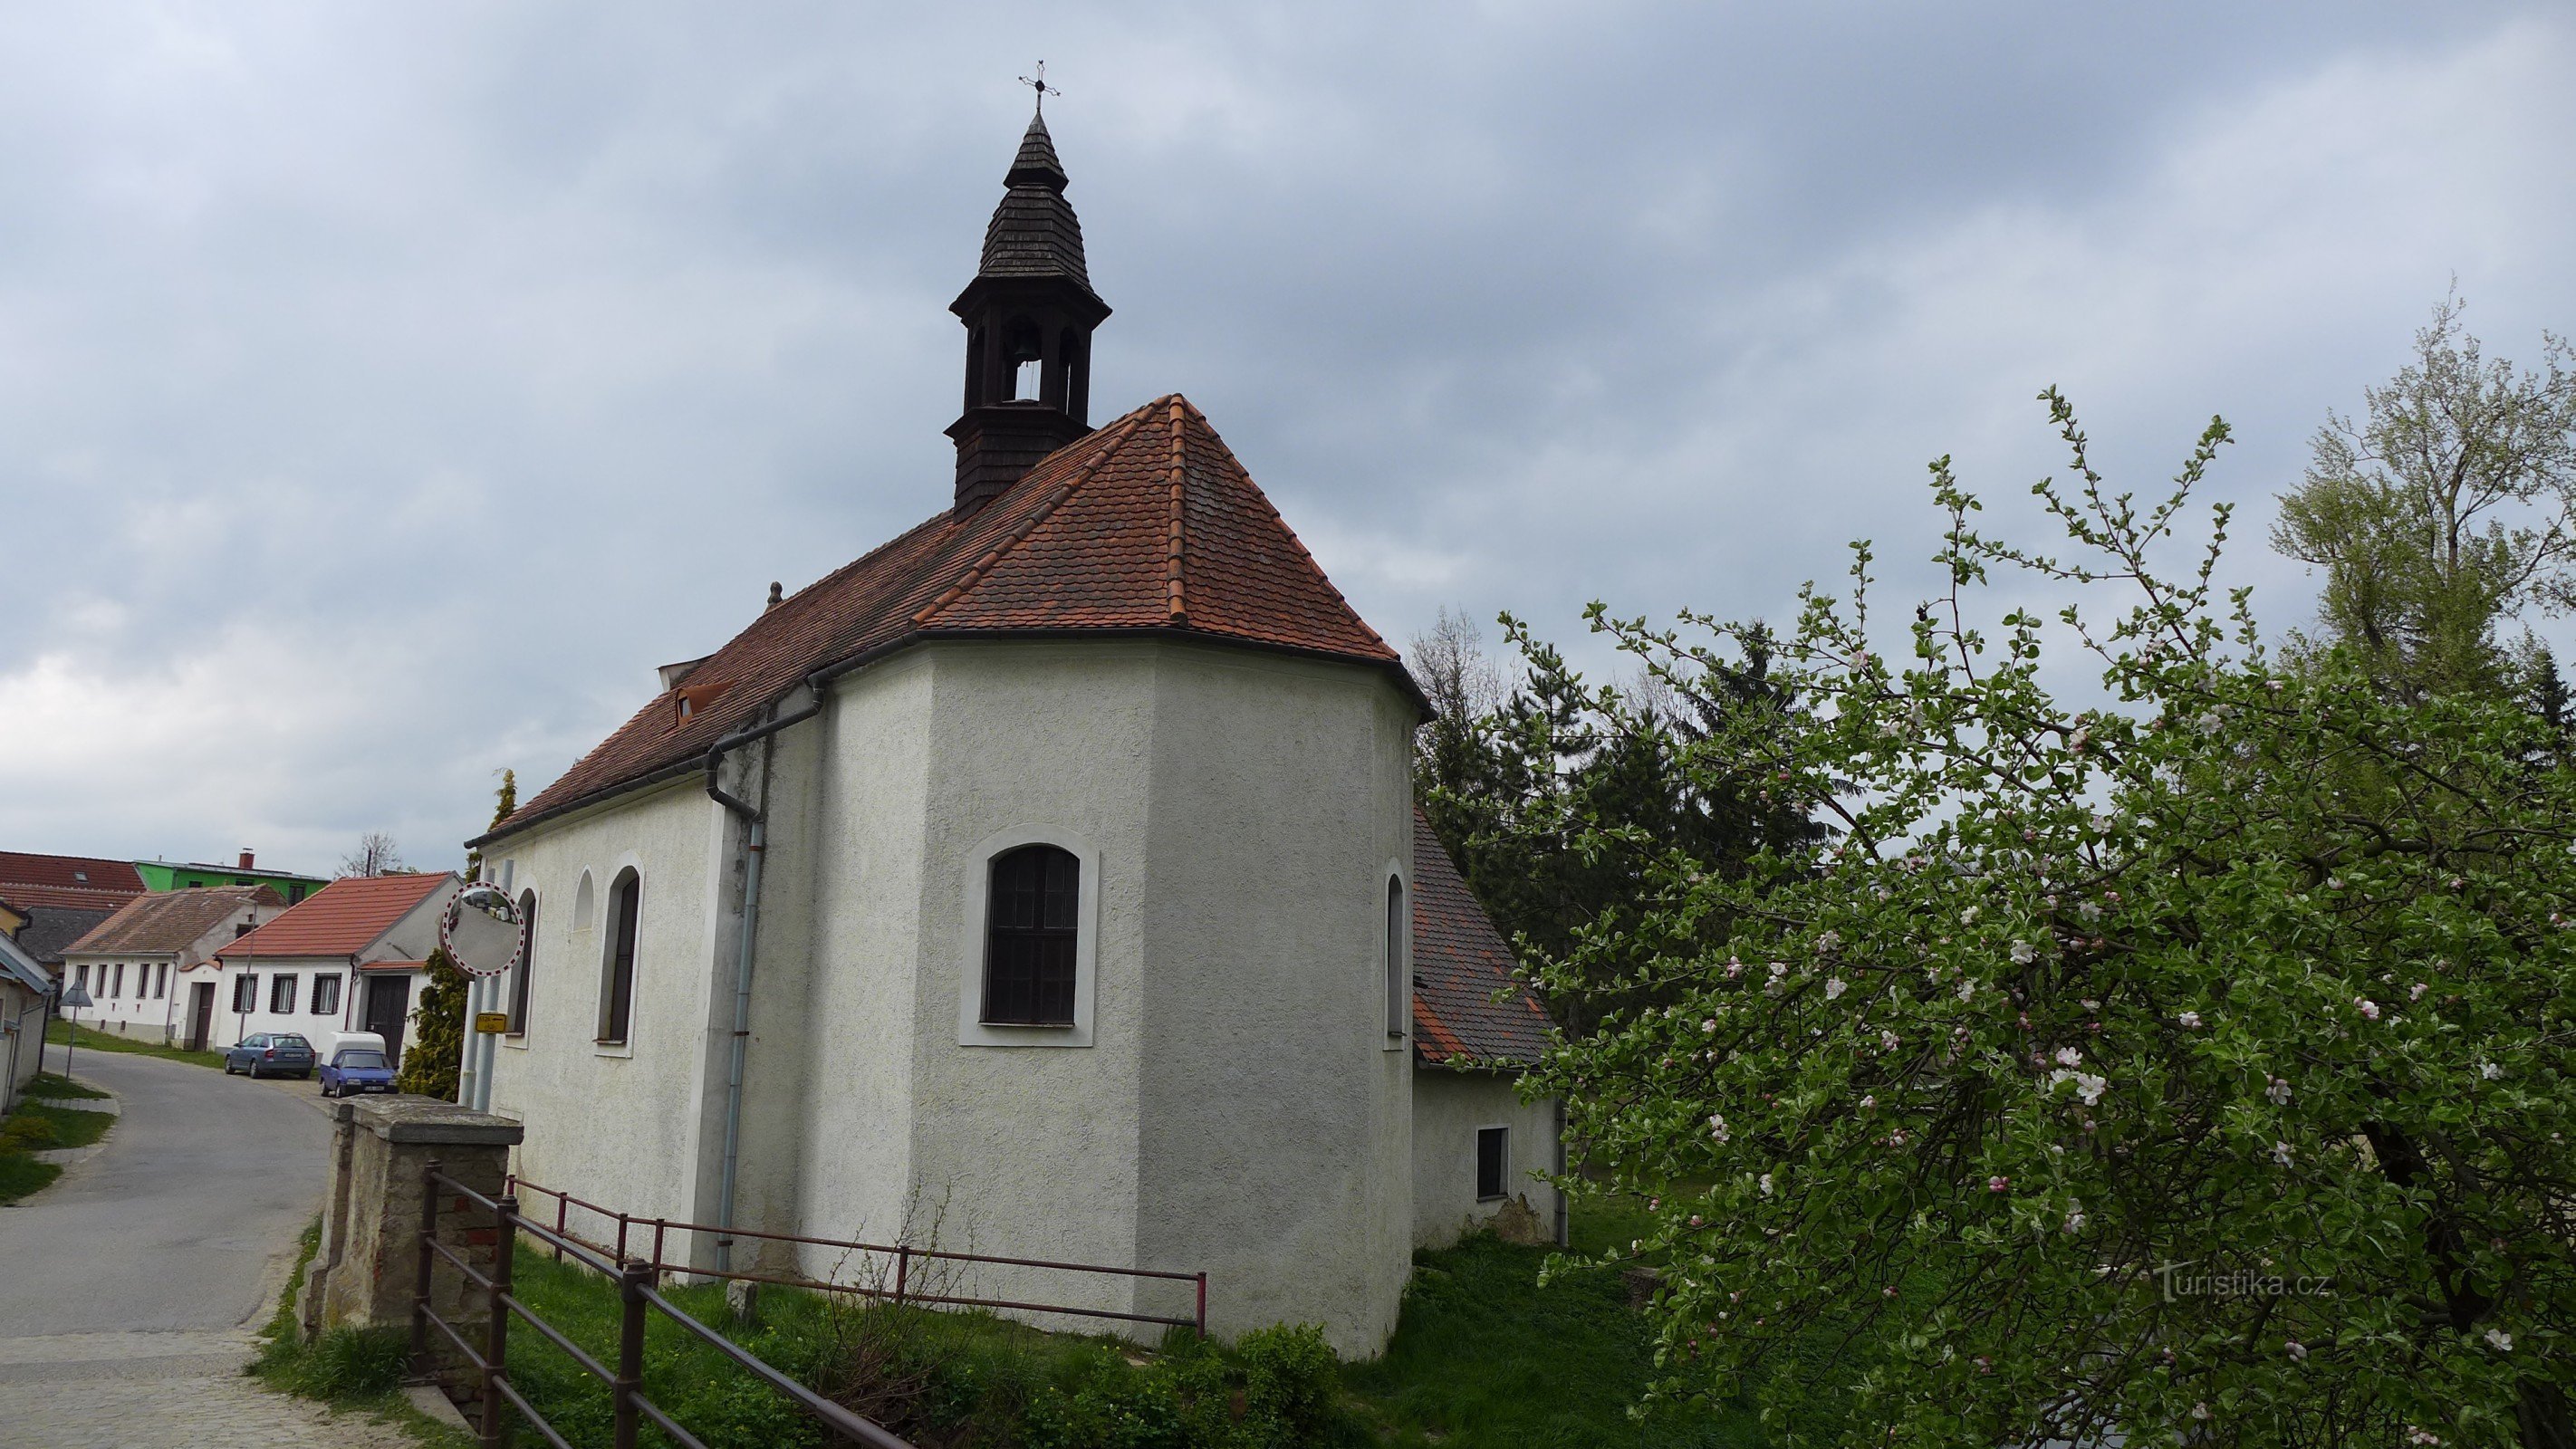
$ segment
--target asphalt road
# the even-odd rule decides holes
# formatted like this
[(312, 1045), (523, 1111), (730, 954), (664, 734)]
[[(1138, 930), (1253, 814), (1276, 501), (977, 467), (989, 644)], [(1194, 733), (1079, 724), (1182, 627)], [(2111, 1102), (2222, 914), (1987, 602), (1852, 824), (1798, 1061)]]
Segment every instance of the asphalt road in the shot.
[[(221, 1330), (250, 1325), (291, 1270), (300, 1232), (318, 1211), (325, 1185), (330, 1127), (306, 1090), (293, 1092), (177, 1062), (101, 1051), (76, 1054), (75, 1075), (118, 1096), (122, 1116), (98, 1153), (72, 1166), (58, 1182), (17, 1206), (0, 1209), (0, 1339), (87, 1333)], [(60, 1050), (48, 1048), (48, 1068), (59, 1069)]]

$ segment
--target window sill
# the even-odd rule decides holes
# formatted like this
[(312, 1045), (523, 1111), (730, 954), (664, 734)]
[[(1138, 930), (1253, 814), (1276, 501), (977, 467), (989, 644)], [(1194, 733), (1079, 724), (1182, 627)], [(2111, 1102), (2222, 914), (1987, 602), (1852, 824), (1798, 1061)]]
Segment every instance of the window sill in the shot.
[(622, 1041), (594, 1040), (594, 1055), (610, 1058), (631, 1058), (634, 1054), (631, 1042)]
[(1088, 1048), (1093, 1044), (1090, 1029), (1081, 1022), (1045, 1025), (986, 1023), (974, 1020), (961, 1029), (959, 1043), (960, 1047), (1015, 1048), (1039, 1049), (1050, 1048)]

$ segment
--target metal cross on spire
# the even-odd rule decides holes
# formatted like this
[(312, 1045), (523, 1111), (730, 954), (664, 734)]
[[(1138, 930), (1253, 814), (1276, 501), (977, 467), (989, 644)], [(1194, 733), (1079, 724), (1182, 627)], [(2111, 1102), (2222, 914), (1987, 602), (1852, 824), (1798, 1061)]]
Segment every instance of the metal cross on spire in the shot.
[(1060, 91), (1045, 82), (1045, 63), (1041, 59), (1036, 66), (1035, 77), (1025, 76), (1018, 78), (1018, 83), (1032, 87), (1036, 95), (1037, 111), (1041, 116), (1043, 111), (1043, 100), (1049, 95), (1061, 95)]

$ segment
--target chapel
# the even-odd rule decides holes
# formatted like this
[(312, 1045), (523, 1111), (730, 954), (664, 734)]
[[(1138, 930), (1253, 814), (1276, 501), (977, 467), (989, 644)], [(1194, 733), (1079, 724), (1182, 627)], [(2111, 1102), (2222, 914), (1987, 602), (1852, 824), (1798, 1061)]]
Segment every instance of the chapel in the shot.
[[(1344, 1355), (1374, 1354), (1392, 1331), (1413, 1253), (1498, 1216), (1517, 1232), (1562, 1234), (1557, 1107), (1515, 1093), (1549, 1028), (1500, 939), (1411, 804), (1410, 741), (1429, 709), (1398, 652), (1354, 612), (1202, 413), (1176, 392), (1091, 422), (1092, 339), (1112, 310), (1093, 289), (1065, 172), (1041, 113), (1012, 157), (973, 278), (950, 306), (965, 330), (953, 480), (923, 523), (770, 605), (714, 654), (666, 666), (641, 710), (473, 846), (531, 919), (528, 953), (501, 987), (509, 1021), (484, 1087), (491, 1108), (522, 1122), (521, 1177), (642, 1218), (1206, 1275), (1209, 1324), (1221, 1337), (1280, 1322), (1319, 1324)], [(1193, 1284), (983, 1264), (957, 1270), (960, 1295), (1186, 1316)], [(700, 1267), (824, 1276), (850, 1270), (829, 1251), (706, 1231), (673, 1250)]]

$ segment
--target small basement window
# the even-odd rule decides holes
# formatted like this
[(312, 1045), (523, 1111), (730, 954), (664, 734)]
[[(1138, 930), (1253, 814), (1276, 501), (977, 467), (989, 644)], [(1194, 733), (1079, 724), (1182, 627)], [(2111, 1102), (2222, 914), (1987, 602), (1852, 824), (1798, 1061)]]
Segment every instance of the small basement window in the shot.
[(1492, 1126), (1478, 1129), (1476, 1140), (1476, 1194), (1479, 1201), (1494, 1201), (1505, 1197), (1509, 1165), (1508, 1126)]

